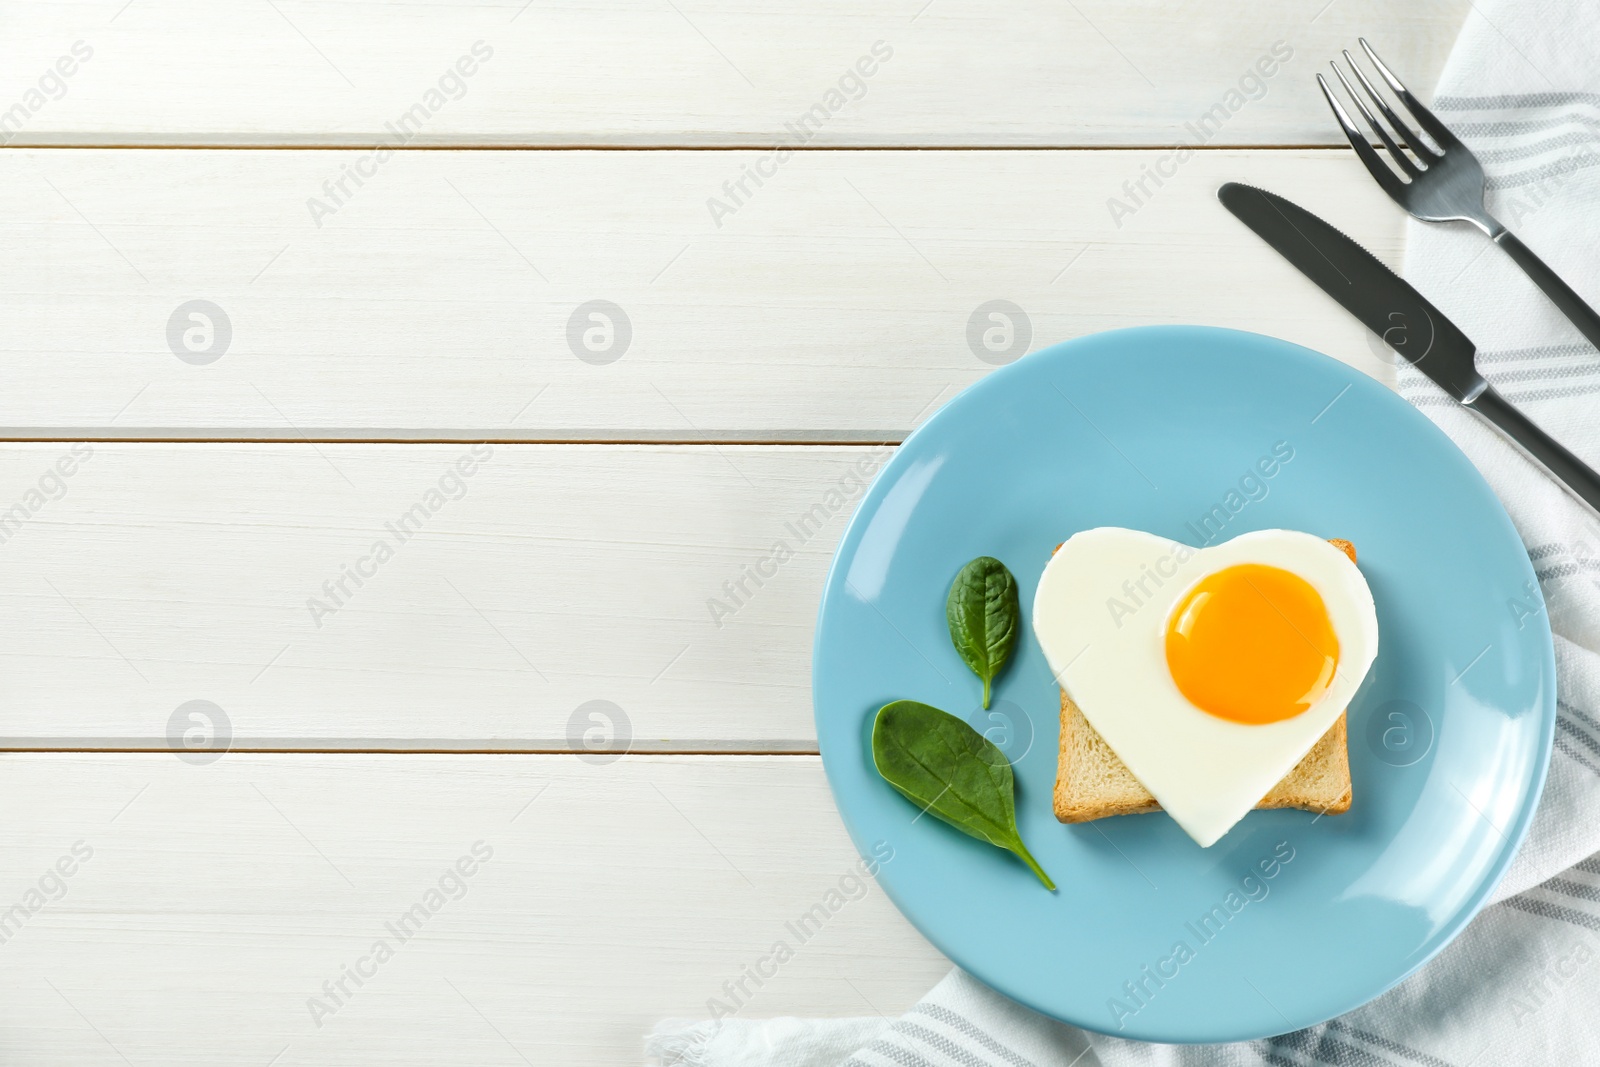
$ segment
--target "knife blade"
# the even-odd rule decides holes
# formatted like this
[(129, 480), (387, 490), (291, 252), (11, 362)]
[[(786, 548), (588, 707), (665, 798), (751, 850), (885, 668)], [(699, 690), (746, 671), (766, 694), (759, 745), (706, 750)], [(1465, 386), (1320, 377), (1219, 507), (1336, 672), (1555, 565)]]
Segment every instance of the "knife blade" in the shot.
[(1476, 348), (1472, 341), (1422, 295), (1359, 244), (1317, 216), (1274, 193), (1239, 183), (1226, 183), (1217, 194), (1224, 206), (1324, 291), (1354, 315), (1403, 358), (1414, 365), (1458, 401), (1468, 402), (1488, 386), (1475, 367)]
[(1266, 190), (1230, 181), (1217, 190), (1221, 203), (1302, 273), (1462, 405), (1478, 413), (1581, 502), (1600, 515), (1600, 475), (1548, 435), (1494, 389), (1475, 368), (1476, 346), (1463, 332), (1419, 292), (1351, 238), (1307, 210)]

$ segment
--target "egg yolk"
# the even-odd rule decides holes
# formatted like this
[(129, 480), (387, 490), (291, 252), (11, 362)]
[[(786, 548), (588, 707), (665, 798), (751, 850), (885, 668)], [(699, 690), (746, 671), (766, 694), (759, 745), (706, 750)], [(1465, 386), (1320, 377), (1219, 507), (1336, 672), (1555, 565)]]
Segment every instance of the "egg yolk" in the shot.
[(1243, 564), (1224, 568), (1202, 579), (1176, 606), (1166, 626), (1165, 651), (1170, 673), (1184, 697), (1200, 710), (1223, 719), (1246, 724), (1265, 724), (1292, 718), (1313, 706), (1329, 687), (1338, 664), (1339, 645), (1322, 598), (1308, 582), (1287, 570), (1260, 564)]

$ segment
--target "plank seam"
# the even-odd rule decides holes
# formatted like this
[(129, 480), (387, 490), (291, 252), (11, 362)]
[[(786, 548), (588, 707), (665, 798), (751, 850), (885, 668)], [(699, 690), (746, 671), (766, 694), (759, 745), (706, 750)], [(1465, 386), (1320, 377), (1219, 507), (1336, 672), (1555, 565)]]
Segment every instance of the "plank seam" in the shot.
[(904, 430), (866, 436), (813, 437), (795, 436), (711, 436), (694, 438), (639, 436), (598, 437), (426, 436), (390, 437), (335, 436), (311, 437), (300, 435), (267, 436), (217, 435), (200, 436), (158, 435), (146, 436), (62, 433), (59, 437), (52, 432), (0, 434), (0, 444), (60, 444), (81, 442), (115, 444), (207, 444), (211, 443), (281, 445), (357, 444), (366, 445), (468, 445), (472, 444), (548, 446), (561, 445), (634, 446), (793, 446), (860, 447), (901, 444), (911, 431)]
[[(232, 755), (388, 755), (509, 756), (568, 756), (579, 760), (594, 754), (574, 752), (570, 747), (532, 748), (377, 747), (354, 748), (310, 747), (232, 746), (216, 758)], [(819, 757), (819, 750), (814, 742), (807, 747), (783, 748), (750, 747), (732, 748), (717, 747), (656, 749), (638, 748), (614, 755), (616, 760), (644, 757)], [(162, 743), (120, 747), (90, 745), (70, 746), (20, 745), (0, 746), (0, 754), (116, 754), (170, 756), (176, 754)]]
[[(296, 143), (126, 142), (28, 142), (13, 140), (0, 146), (0, 150), (246, 151), (371, 151), (373, 144), (366, 142), (336, 143)], [(762, 142), (743, 144), (681, 145), (587, 144), (454, 144), (387, 146), (394, 153), (434, 152), (757, 152), (773, 150), (774, 145)], [(795, 153), (898, 152), (1119, 152), (1172, 150), (1172, 143), (1147, 143), (1143, 144), (1083, 144), (962, 145), (920, 144), (817, 146), (783, 146)], [(1350, 151), (1348, 143), (1214, 144), (1181, 146), (1193, 152), (1264, 151)]]

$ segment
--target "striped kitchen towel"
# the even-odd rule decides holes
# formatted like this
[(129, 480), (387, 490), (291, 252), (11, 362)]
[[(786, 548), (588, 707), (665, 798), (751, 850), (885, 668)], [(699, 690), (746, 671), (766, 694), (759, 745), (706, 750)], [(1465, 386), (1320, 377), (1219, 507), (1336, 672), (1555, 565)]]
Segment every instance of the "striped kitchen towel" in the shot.
[[(1491, 905), (1430, 964), (1379, 999), (1335, 1021), (1268, 1040), (1219, 1046), (1161, 1046), (1102, 1036), (1041, 1018), (956, 970), (899, 1019), (666, 1021), (648, 1039), (652, 1063), (680, 1067), (1174, 1067), (1492, 1067), (1508, 1064), (1600, 1064), (1600, 765), (1600, 525), (1512, 448), (1408, 366), (1397, 367), (1398, 389), (1463, 447), (1504, 501), (1530, 552), (1556, 639), (1560, 719), (1547, 785), (1532, 830)], [(1590, 301), (1600, 306), (1600, 3), (1581, 0), (1482, 0), (1470, 10), (1434, 97), (1436, 111), (1478, 154), (1490, 176), (1489, 207)], [(1408, 232), (1405, 274), (1478, 342), (1482, 371), (1506, 396), (1591, 464), (1600, 467), (1600, 358), (1497, 248), (1468, 228), (1412, 223)]]

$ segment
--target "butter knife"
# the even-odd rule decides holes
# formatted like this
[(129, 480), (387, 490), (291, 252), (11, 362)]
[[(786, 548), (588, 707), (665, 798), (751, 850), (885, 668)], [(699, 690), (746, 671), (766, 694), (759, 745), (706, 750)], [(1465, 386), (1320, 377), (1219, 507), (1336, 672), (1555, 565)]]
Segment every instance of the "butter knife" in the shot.
[(1496, 391), (1475, 368), (1476, 346), (1461, 330), (1408, 283), (1346, 235), (1308, 211), (1273, 193), (1240, 183), (1226, 183), (1217, 192), (1223, 205), (1314, 283), (1372, 330), (1393, 350), (1425, 374), (1454, 399), (1486, 420), (1581, 502), (1600, 515), (1600, 474), (1547, 434)]

